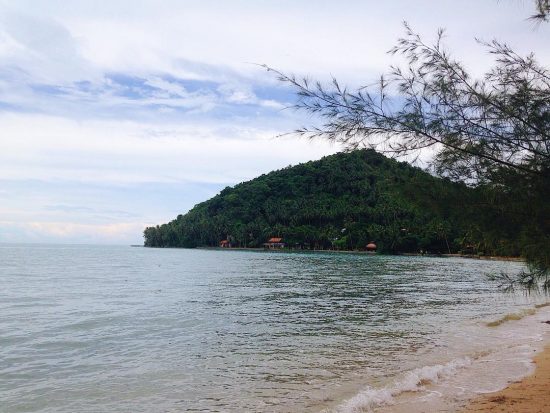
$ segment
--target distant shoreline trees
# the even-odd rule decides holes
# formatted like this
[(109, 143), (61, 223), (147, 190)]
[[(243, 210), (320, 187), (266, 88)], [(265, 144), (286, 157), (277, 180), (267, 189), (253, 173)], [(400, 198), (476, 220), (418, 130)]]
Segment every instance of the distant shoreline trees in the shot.
[(222, 240), (228, 240), (233, 247), (259, 248), (273, 236), (282, 236), (287, 247), (292, 249), (341, 250), (364, 250), (369, 242), (375, 241), (378, 251), (384, 253), (456, 253), (517, 256), (521, 249), (513, 235), (523, 230), (523, 220), (507, 223), (498, 234), (486, 232), (481, 217), (475, 209), (486, 197), (485, 189), (473, 188), (433, 176), (404, 162), (397, 162), (371, 150), (358, 150), (329, 156), (322, 159), (272, 172), (224, 190), (211, 199), (197, 205), (187, 213), (166, 224), (144, 229), (145, 247), (219, 247)]

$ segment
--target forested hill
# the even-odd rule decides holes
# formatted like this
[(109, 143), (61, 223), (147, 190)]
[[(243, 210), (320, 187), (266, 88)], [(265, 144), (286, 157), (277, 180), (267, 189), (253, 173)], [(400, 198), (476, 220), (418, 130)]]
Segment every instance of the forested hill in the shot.
[[(479, 243), (479, 227), (468, 214), (479, 192), (461, 184), (438, 178), (406, 163), (393, 160), (371, 150), (358, 150), (351, 152), (338, 154), (266, 174), (250, 181), (226, 188), (213, 198), (197, 205), (187, 213), (166, 224), (144, 229), (145, 247), (185, 247), (218, 246), (221, 240), (228, 239), (234, 247), (259, 247), (271, 237), (282, 237), (288, 247), (330, 249), (364, 249), (369, 240), (377, 243), (379, 251), (392, 252), (415, 252), (421, 249), (436, 252), (456, 251), (473, 242)], [(503, 242), (492, 241), (502, 249)], [(508, 255), (516, 251), (499, 251)]]

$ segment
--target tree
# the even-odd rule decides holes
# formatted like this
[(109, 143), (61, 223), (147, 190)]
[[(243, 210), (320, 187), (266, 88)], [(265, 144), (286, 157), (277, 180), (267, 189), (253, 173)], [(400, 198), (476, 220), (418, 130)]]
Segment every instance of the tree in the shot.
[(547, 22), (549, 18), (550, 14), (550, 0), (536, 0), (535, 5), (537, 10), (536, 14), (531, 17), (532, 19), (539, 20)]
[[(429, 45), (405, 23), (405, 35), (389, 53), (401, 55), (408, 64), (394, 67), (375, 84), (350, 91), (334, 78), (329, 85), (298, 78), (264, 66), (269, 71), (275, 72), (281, 81), (291, 85), (297, 92), (298, 99), (295, 107), (316, 115), (321, 124), (295, 131), (299, 135), (311, 138), (322, 138), (341, 143), (347, 148), (368, 147), (397, 156), (416, 156), (428, 148), (434, 149), (433, 171), (439, 175), (466, 182), (472, 186), (488, 188), (490, 196), (479, 212), (488, 216), (498, 213), (510, 221), (522, 219), (527, 230), (516, 236), (531, 269), (530, 276), (522, 275), (522, 280), (529, 279), (531, 288), (539, 281), (546, 290), (550, 289), (550, 212), (547, 198), (550, 193), (550, 70), (537, 62), (533, 54), (521, 57), (506, 44), (495, 40), (488, 43), (480, 42), (494, 57), (494, 66), (480, 79), (473, 78), (460, 62), (452, 57), (443, 45), (444, 31), (439, 29), (435, 43)], [(550, 15), (550, 0), (539, 0), (535, 2), (537, 12), (532, 18), (546, 23)]]

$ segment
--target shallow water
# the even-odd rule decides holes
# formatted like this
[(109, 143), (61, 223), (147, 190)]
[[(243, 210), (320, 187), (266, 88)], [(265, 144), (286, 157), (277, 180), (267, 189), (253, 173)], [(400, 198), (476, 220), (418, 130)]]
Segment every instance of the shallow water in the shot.
[[(486, 358), (518, 358), (517, 366), (502, 374), (502, 381), (529, 371), (528, 356), (543, 338), (534, 327), (534, 315), (491, 329), (485, 323), (533, 305), (537, 298), (499, 293), (484, 274), (520, 271), (521, 263), (468, 260), (457, 258), (391, 257), (354, 254), (270, 253), (243, 251), (157, 249), (103, 246), (0, 245), (0, 412), (181, 412), (185, 411), (268, 412), (368, 411), (370, 407), (400, 406), (399, 391), (387, 395), (387, 390), (399, 385), (412, 374), (428, 375), (419, 385), (458, 380)], [(415, 392), (418, 400), (432, 393)]]

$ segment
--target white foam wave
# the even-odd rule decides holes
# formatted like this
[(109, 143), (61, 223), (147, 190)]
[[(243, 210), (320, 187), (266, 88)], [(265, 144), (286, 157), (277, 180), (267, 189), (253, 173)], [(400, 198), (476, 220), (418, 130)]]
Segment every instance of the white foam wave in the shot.
[(385, 387), (379, 389), (368, 387), (350, 399), (346, 401), (334, 411), (338, 413), (363, 413), (372, 411), (376, 407), (394, 404), (394, 397), (406, 392), (414, 392), (421, 391), (427, 385), (439, 382), (440, 380), (451, 376), (458, 370), (466, 367), (472, 364), (472, 359), (468, 357), (453, 360), (445, 364), (441, 364), (430, 366), (426, 366), (412, 370), (404, 374), (404, 376)]

